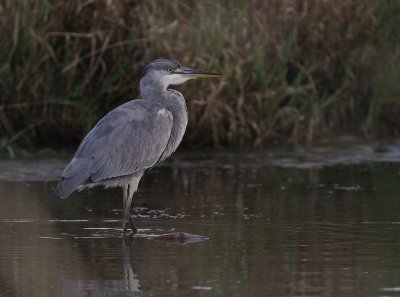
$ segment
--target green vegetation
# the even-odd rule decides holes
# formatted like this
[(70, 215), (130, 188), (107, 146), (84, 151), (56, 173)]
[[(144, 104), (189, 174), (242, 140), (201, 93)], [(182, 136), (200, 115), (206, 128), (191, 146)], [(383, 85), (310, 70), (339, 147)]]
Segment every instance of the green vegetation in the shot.
[(173, 58), (188, 66), (193, 66), (224, 72), (220, 80), (195, 81), (180, 87), (187, 99), (190, 116), (189, 130), (185, 139), (186, 145), (206, 146), (221, 145), (260, 147), (272, 142), (308, 144), (321, 135), (336, 133), (353, 133), (371, 137), (386, 135), (397, 135), (400, 131), (400, 46), (398, 30), (400, 26), (400, 2), (396, 0), (378, 1), (353, 0), (305, 1), (225, 1), (132, 1), (95, 1), (4, 0), (0, 5), (0, 147), (12, 152), (15, 147), (55, 147), (76, 145), (102, 115), (114, 107), (138, 95), (138, 74), (145, 64), (158, 57)]

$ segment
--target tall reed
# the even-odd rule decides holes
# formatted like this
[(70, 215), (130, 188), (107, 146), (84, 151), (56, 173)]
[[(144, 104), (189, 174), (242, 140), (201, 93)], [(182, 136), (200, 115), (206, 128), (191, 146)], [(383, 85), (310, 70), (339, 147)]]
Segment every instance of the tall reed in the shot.
[(321, 135), (337, 133), (359, 133), (370, 137), (383, 134), (396, 135), (400, 132), (400, 123), (397, 119), (400, 110), (399, 87), (400, 46), (397, 32), (400, 24), (400, 4), (398, 0), (377, 1), (345, 0), (309, 1), (305, 0), (201, 1), (140, 1), (126, 0), (114, 1), (98, 0), (94, 1), (4, 0), (0, 5), (0, 146), (9, 150), (15, 147), (58, 147), (66, 145), (76, 145), (81, 138), (108, 110), (138, 95), (138, 74), (145, 64), (158, 57), (174, 58), (186, 65), (221, 71), (225, 75), (219, 80), (193, 82), (180, 87), (187, 99), (190, 115), (189, 130), (185, 140), (185, 145), (206, 146), (225, 145), (259, 147), (278, 142), (306, 144)]

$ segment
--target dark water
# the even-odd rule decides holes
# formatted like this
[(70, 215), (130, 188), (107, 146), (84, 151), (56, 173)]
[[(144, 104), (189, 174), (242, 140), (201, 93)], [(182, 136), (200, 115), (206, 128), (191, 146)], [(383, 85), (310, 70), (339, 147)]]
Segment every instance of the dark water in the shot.
[(142, 181), (135, 200), (135, 220), (144, 235), (180, 231), (206, 236), (209, 240), (191, 244), (179, 244), (140, 237), (124, 241), (120, 235), (122, 198), (120, 189), (104, 190), (100, 188), (77, 193), (65, 200), (53, 198), (56, 176), (65, 162), (57, 160), (33, 162), (0, 162), (0, 296), (288, 296), (400, 296), (400, 167), (399, 156), (359, 149), (337, 155), (324, 152), (309, 155), (302, 153), (286, 156), (275, 153), (241, 154), (180, 154), (170, 163), (148, 173)]

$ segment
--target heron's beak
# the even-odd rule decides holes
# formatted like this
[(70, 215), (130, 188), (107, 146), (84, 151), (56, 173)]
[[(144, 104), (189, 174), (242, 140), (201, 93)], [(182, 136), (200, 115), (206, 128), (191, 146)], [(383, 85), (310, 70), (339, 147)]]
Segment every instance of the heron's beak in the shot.
[(186, 77), (195, 78), (210, 78), (222, 76), (218, 73), (212, 72), (204, 70), (188, 68), (184, 67), (181, 67), (177, 69), (176, 68), (175, 73), (183, 75)]

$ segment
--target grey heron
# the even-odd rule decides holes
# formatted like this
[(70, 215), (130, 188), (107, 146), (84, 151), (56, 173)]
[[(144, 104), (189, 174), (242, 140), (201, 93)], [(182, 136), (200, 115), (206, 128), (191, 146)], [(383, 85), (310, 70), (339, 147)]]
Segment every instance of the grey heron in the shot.
[(73, 158), (63, 171), (55, 192), (56, 196), (65, 198), (76, 190), (102, 185), (106, 188), (113, 187), (122, 187), (123, 193), (123, 236), (130, 228), (133, 233), (137, 233), (137, 229), (133, 222), (130, 212), (133, 195), (137, 189), (139, 182), (145, 171), (150, 169), (169, 157), (177, 148), (184, 135), (188, 120), (187, 109), (183, 95), (178, 91), (167, 88), (171, 85), (179, 85), (191, 79), (202, 77), (219, 77), (217, 73), (202, 70), (183, 67), (176, 61), (164, 59), (157, 59), (146, 66), (142, 73), (140, 80), (140, 88), (141, 98), (126, 102), (108, 113), (101, 119), (86, 136), (79, 146)]

